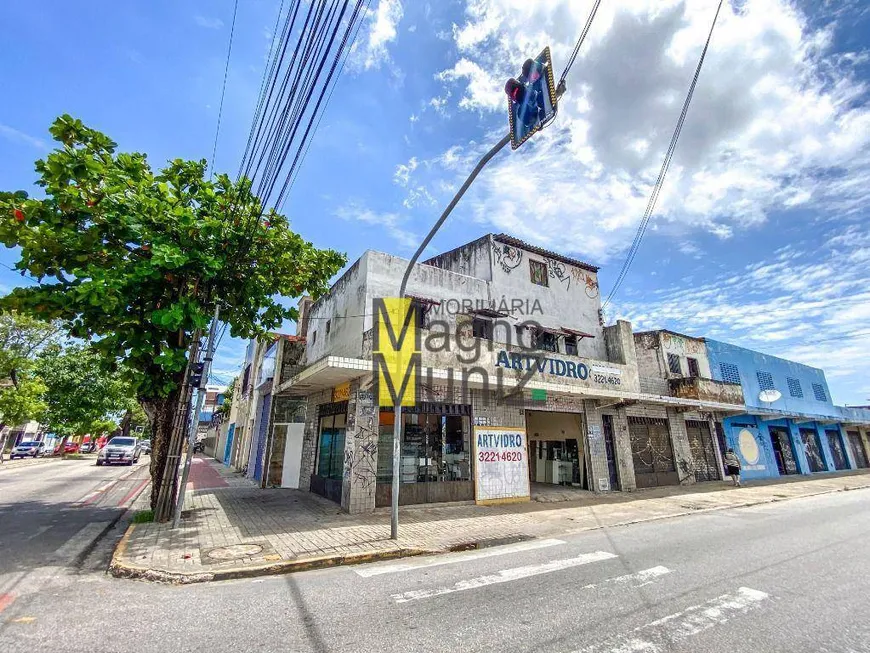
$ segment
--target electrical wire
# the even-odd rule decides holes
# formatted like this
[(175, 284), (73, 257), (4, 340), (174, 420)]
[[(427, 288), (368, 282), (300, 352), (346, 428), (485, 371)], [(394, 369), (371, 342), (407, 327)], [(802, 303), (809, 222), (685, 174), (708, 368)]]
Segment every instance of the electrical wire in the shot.
[(723, 2), (720, 0), (711, 26), (679, 118), (645, 211), (629, 251), (614, 285), (601, 307), (602, 311), (606, 308), (622, 284), (636, 255), (650, 220), (672, 159), (694, 92)]
[(557, 84), (557, 88), (564, 82), (571, 68), (574, 64), (580, 49), (587, 35), (598, 10), (601, 0), (595, 0), (595, 2), (573, 51), (564, 70), (563, 71)]
[(238, 0), (235, 0), (226, 60), (220, 100), (218, 113), (216, 130), (210, 168), (210, 179), (214, 174), (214, 168), (217, 148), (221, 124), (223, 103), (224, 105), (225, 93), (227, 84), (228, 72), (231, 56), (234, 32), (238, 7)]

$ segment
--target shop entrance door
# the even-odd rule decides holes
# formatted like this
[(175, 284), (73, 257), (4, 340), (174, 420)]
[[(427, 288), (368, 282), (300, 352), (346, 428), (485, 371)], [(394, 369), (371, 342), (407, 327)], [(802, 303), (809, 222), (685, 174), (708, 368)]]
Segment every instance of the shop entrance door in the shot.
[(773, 450), (778, 470), (781, 475), (792, 475), (798, 473), (797, 466), (788, 429), (781, 427), (769, 427), (770, 436)]
[(827, 471), (827, 467), (821, 453), (821, 445), (818, 433), (815, 429), (800, 428), (800, 433), (801, 439), (804, 447), (811, 472), (818, 472)]
[(617, 462), (614, 439), (613, 419), (611, 415), (602, 415), (605, 448), (608, 470), (611, 491), (620, 491), (617, 469)]
[(862, 443), (860, 433), (856, 431), (849, 431), (847, 433), (849, 441), (852, 447), (854, 459), (858, 468), (868, 468), (868, 459)]
[(720, 479), (713, 441), (708, 422), (686, 420), (686, 426), (687, 434), (694, 463), (695, 481), (711, 481)]
[(667, 420), (642, 417), (628, 417), (629, 431), (637, 487), (640, 488), (679, 484), (679, 479), (676, 471)]
[(839, 430), (826, 430), (826, 435), (830, 450), (832, 454), (835, 470), (844, 470), (849, 469), (848, 461), (845, 454), (841, 436)]

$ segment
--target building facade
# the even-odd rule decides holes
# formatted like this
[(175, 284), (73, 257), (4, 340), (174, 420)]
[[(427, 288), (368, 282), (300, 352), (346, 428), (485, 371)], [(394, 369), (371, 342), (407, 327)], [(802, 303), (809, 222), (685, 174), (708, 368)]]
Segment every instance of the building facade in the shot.
[(745, 411), (724, 420), (725, 441), (740, 457), (746, 479), (837, 471), (868, 467), (867, 427), (870, 423), (870, 411), (835, 406), (823, 370), (715, 340), (705, 339), (713, 378), (741, 384), (745, 399)]
[[(642, 385), (635, 339), (628, 322), (602, 326), (596, 267), (529, 245), (506, 235), (489, 235), (413, 267), (408, 287), (423, 345), (416, 406), (403, 408), (401, 432), (400, 504), (472, 500), (528, 499), (530, 483), (565, 485), (603, 492), (719, 478), (713, 439), (715, 421), (742, 408), (741, 388), (707, 377), (705, 386), (673, 391), (666, 377)], [(320, 299), (304, 309), (300, 325), (303, 346), (298, 360), (275, 353), (284, 371), (261, 396), (285, 404), (281, 411), (266, 410), (259, 424), (261, 446), (251, 448), (249, 472), (259, 459), (299, 487), (328, 497), (350, 512), (364, 512), (390, 504), (394, 414), (391, 406), (378, 406), (372, 371), (376, 301), (396, 294), (407, 260), (368, 250)], [(507, 442), (515, 448), (493, 465), (487, 445)], [(291, 439), (302, 441), (298, 465), (287, 444), (292, 424), (300, 424)], [(492, 488), (513, 485), (504, 497)], [(706, 358), (698, 370), (708, 372)]]

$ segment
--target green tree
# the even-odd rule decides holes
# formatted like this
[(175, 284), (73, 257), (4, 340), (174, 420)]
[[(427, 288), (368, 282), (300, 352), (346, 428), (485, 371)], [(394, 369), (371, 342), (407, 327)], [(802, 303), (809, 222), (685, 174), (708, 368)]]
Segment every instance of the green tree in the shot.
[(61, 438), (61, 448), (68, 437), (89, 434), (96, 435), (115, 429), (116, 423), (110, 420), (113, 415), (123, 411), (129, 400), (130, 387), (120, 374), (107, 372), (99, 353), (87, 345), (76, 345), (65, 348), (51, 346), (45, 349), (36, 360), (35, 371), (47, 386), (44, 398), (46, 405), (44, 420), (48, 427)]
[(223, 416), (224, 419), (228, 418), (231, 411), (235, 387), (239, 377), (235, 377), (230, 383), (224, 393), (224, 402), (219, 406), (215, 412)]
[(329, 279), (345, 264), (345, 257), (335, 251), (318, 249), (291, 230), (286, 217), (264, 207), (251, 190), (251, 182), (244, 178), (235, 182), (222, 173), (212, 181), (206, 177), (206, 161), (173, 160), (155, 174), (143, 153), (116, 153), (116, 143), (65, 114), (49, 130), (61, 146), (35, 165), (46, 199), (31, 199), (24, 192), (0, 193), (0, 239), (6, 246), (21, 248), (16, 268), (38, 278), (39, 284), (16, 289), (0, 303), (45, 319), (63, 319), (71, 336), (91, 341), (109, 367), (122, 362), (138, 399), (151, 421), (153, 450), (151, 460), (152, 506), (156, 500), (165, 466), (174, 411), (179, 400), (188, 349), (195, 330), (206, 326), (217, 305), (233, 336), (251, 338), (279, 327), (285, 319), (296, 319), (296, 309), (286, 307), (280, 298), (325, 292)]

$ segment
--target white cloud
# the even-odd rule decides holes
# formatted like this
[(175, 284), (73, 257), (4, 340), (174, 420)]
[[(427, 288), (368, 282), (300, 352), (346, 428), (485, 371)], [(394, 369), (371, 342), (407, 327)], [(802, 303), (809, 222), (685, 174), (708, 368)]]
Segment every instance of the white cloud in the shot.
[[(744, 0), (737, 9), (724, 5), (669, 174), (662, 191), (651, 227), (681, 238), (700, 229), (724, 239), (763, 223), (772, 212), (794, 208), (824, 210), (833, 218), (854, 220), (870, 199), (870, 115), (866, 103), (866, 87), (852, 72), (864, 54), (832, 52), (834, 27), (815, 15), (812, 20), (788, 0)], [(603, 3), (571, 74), (556, 122), (514, 153), (502, 152), (479, 179), (465, 201), (476, 220), (543, 244), (605, 262), (628, 246), (643, 213), (687, 91), (716, 5), (705, 0), (623, 0)], [(431, 99), (428, 105), (443, 115), (455, 109), (481, 113), (495, 129), (482, 143), (460, 145), (460, 157), (471, 162), (505, 131), (503, 80), (516, 73), (520, 62), (550, 43), (557, 78), (586, 19), (588, 7), (580, 11), (573, 0), (530, 3), (523, 0), (468, 0), (465, 19), (453, 28), (454, 57), (436, 76), (455, 92)], [(441, 171), (440, 177), (453, 184), (469, 170)], [(535, 211), (527, 210), (534, 195)]]
[(341, 219), (349, 221), (355, 221), (377, 226), (379, 230), (384, 231), (406, 249), (415, 249), (422, 239), (416, 234), (404, 228), (404, 217), (392, 212), (385, 212), (379, 213), (372, 210), (355, 201), (351, 201), (336, 210), (335, 215)]
[(358, 41), (354, 46), (350, 62), (352, 67), (366, 70), (379, 68), (383, 64), (390, 62), (388, 47), (397, 37), (397, 27), (404, 14), (403, 6), (401, 0), (379, 0), (377, 7), (369, 11), (367, 16), (363, 19), (366, 23)]
[(397, 167), (393, 178), (395, 183), (401, 186), (407, 186), (409, 181), (410, 176), (418, 166), (418, 161), (416, 157), (412, 157), (407, 164), (399, 164)]
[(8, 140), (15, 142), (19, 142), (27, 144), (35, 148), (42, 149), (47, 149), (47, 145), (46, 142), (7, 125), (0, 123), (0, 136)]
[(208, 29), (221, 29), (224, 25), (223, 21), (219, 18), (215, 17), (207, 17), (200, 15), (196, 15), (193, 20), (201, 27)]

